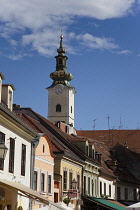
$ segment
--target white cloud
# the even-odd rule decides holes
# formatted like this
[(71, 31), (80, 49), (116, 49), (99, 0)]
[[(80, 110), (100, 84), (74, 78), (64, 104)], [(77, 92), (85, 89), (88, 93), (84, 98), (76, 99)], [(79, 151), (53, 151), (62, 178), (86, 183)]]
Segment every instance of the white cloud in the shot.
[(119, 54), (125, 54), (123, 55), (131, 54), (133, 52), (130, 50), (123, 50), (116, 52)]
[(12, 54), (5, 53), (1, 51), (0, 50), (0, 55), (8, 58), (15, 61), (16, 60), (20, 60), (24, 57), (31, 57), (32, 55), (33, 54), (23, 53), (10, 53)]
[[(34, 51), (35, 50), (44, 55), (51, 55), (54, 51), (58, 45), (58, 38), (60, 34), (60, 29), (63, 28), (66, 34), (72, 22), (73, 24), (76, 20), (76, 17), (88, 17), (94, 19), (98, 19), (102, 20), (112, 18), (116, 18), (124, 16), (132, 12), (133, 5), (136, 3), (136, 0), (84, 0), (77, 1), (73, 0), (65, 1), (67, 0), (4, 0), (0, 0), (0, 36), (6, 39), (15, 41), (16, 42), (12, 41), (13, 47), (17, 44), (14, 37), (15, 34), (20, 36), (18, 43), (19, 44), (20, 40), (23, 46), (30, 45)], [(84, 46), (88, 46), (89, 48), (104, 49), (115, 49), (119, 47), (114, 43), (112, 39), (108, 38), (102, 38), (93, 36), (89, 34), (85, 34), (83, 35), (77, 35), (77, 40)], [(71, 35), (67, 34), (67, 37), (72, 38)], [(74, 52), (74, 51), (71, 47), (71, 51)]]
[(80, 43), (86, 47), (92, 48), (95, 49), (104, 49), (108, 50), (117, 49), (120, 47), (116, 44), (112, 42), (114, 41), (110, 38), (104, 38), (103, 36), (103, 38), (92, 36), (91, 34), (85, 33), (87, 34), (75, 36), (75, 37), (82, 42)]

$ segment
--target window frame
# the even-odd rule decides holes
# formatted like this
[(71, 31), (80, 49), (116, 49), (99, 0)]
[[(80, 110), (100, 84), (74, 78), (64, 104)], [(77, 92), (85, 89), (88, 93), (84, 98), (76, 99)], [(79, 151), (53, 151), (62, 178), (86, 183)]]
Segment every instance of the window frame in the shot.
[(125, 200), (128, 200), (128, 188), (124, 188), (124, 192)]
[(4, 133), (0, 131), (0, 143), (5, 143), (5, 137), (6, 133), (5, 135)]
[(92, 178), (92, 196), (94, 196), (94, 180)]
[(84, 176), (84, 196), (86, 193), (86, 176)]
[[(33, 182), (33, 188), (36, 192), (38, 189), (38, 171), (35, 170), (34, 172), (34, 176), (33, 179), (34, 177)], [(36, 178), (36, 179), (35, 180), (35, 178)]]
[(48, 193), (51, 193), (52, 191), (52, 175), (50, 174), (48, 174)]
[(9, 155), (9, 171), (10, 173), (14, 173), (14, 168), (15, 154), (15, 139), (14, 138), (10, 138), (10, 142)]
[(41, 192), (45, 192), (45, 173), (41, 172)]
[[(6, 134), (0, 131), (0, 143), (4, 143), (5, 145), (5, 138)], [(0, 161), (0, 170), (4, 170), (4, 159), (1, 158)]]
[(102, 196), (102, 181), (100, 181), (100, 196)]
[(21, 158), (21, 175), (24, 176), (25, 176), (26, 168), (26, 145), (24, 144), (22, 144)]
[(67, 176), (67, 170), (64, 170), (63, 173), (63, 190), (66, 191), (67, 191), (67, 178), (68, 174)]
[(109, 184), (109, 196), (110, 198), (112, 194), (111, 193), (111, 184)]
[(80, 192), (80, 174), (77, 174), (77, 188)]
[(104, 183), (104, 195), (106, 195), (106, 183)]
[(72, 189), (72, 182), (73, 178), (73, 174), (70, 170), (69, 175), (69, 189)]
[(121, 189), (118, 185), (117, 190), (117, 200), (120, 200), (121, 198)]
[(57, 104), (56, 107), (56, 112), (61, 112), (62, 111), (61, 104)]
[(134, 201), (137, 201), (137, 191), (135, 187), (133, 190), (133, 197)]
[(88, 177), (88, 195), (90, 195), (90, 177)]

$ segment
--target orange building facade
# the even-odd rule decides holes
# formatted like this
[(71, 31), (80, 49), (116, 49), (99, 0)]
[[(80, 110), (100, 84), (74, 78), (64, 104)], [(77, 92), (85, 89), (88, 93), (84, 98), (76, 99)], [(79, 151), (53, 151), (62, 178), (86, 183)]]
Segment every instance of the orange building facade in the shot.
[[(54, 155), (53, 155), (51, 146), (50, 141), (47, 135), (42, 135), (39, 140), (39, 143), (36, 149), (35, 157), (34, 178), (33, 186), (34, 190), (38, 191), (39, 193), (47, 198), (52, 201), (54, 201)], [(38, 209), (36, 208), (44, 207), (42, 205), (35, 201), (32, 205), (33, 209)]]

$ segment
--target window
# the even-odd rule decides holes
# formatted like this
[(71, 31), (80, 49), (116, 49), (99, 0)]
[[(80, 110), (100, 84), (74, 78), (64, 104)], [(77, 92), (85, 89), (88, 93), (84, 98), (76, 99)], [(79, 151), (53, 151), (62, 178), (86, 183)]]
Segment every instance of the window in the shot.
[(43, 153), (45, 153), (45, 145), (43, 143)]
[(41, 173), (41, 191), (44, 192), (45, 190), (45, 174), (43, 173)]
[[(0, 143), (5, 143), (5, 134), (1, 132), (0, 133)], [(4, 168), (4, 159), (0, 159), (0, 170), (3, 170)]]
[(26, 160), (26, 145), (22, 144), (22, 148), (21, 159), (21, 175), (25, 176)]
[(48, 193), (51, 193), (51, 184), (52, 180), (51, 175), (48, 175)]
[(86, 194), (86, 176), (84, 176), (84, 194)]
[(90, 147), (86, 146), (86, 155), (89, 155), (89, 148)]
[(137, 199), (137, 194), (136, 189), (133, 189), (134, 201), (138, 200)]
[(72, 112), (72, 105), (71, 107), (71, 114)]
[(90, 196), (90, 177), (88, 177), (88, 193)]
[(97, 185), (97, 181), (96, 178), (94, 182), (95, 184), (95, 197), (97, 194), (97, 189), (98, 191)]
[(77, 189), (80, 190), (80, 176), (81, 175), (77, 174)]
[(125, 200), (128, 200), (128, 188), (125, 188), (124, 190)]
[(67, 173), (66, 169), (63, 173), (63, 190), (66, 191), (67, 189)]
[(62, 58), (59, 58), (59, 65), (62, 65)]
[(34, 178), (33, 189), (37, 191), (37, 185), (38, 173), (37, 171), (34, 171)]
[(106, 195), (106, 183), (104, 183), (104, 195)]
[(92, 157), (94, 160), (94, 148), (92, 151)]
[(96, 152), (95, 154), (95, 158), (100, 164), (101, 162), (101, 154)]
[(68, 127), (66, 125), (65, 127), (65, 131), (67, 134), (68, 130)]
[(5, 143), (5, 134), (1, 132), (0, 133), (0, 143)]
[(72, 177), (73, 175), (71, 171), (69, 174), (69, 189), (72, 189)]
[(10, 138), (10, 143), (9, 156), (9, 172), (12, 173), (14, 172), (14, 160), (15, 146), (15, 140), (12, 138)]
[(109, 197), (111, 197), (111, 185), (109, 185)]
[(9, 104), (8, 108), (12, 109), (12, 91), (9, 91), (9, 103), (8, 106)]
[(58, 104), (56, 106), (56, 112), (61, 112), (61, 106), (62, 105)]
[(94, 196), (94, 181), (92, 179), (92, 196)]
[(100, 197), (102, 194), (102, 182), (100, 180)]
[(117, 199), (120, 200), (121, 198), (121, 192), (120, 187), (117, 187)]

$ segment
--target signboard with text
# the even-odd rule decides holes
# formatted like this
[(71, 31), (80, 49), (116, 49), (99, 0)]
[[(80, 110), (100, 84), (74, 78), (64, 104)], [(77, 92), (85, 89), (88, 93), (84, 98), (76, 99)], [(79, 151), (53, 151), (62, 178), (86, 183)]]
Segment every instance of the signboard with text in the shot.
[(74, 197), (78, 198), (79, 193), (77, 189), (69, 189), (68, 192), (68, 196), (71, 198), (76, 198)]

